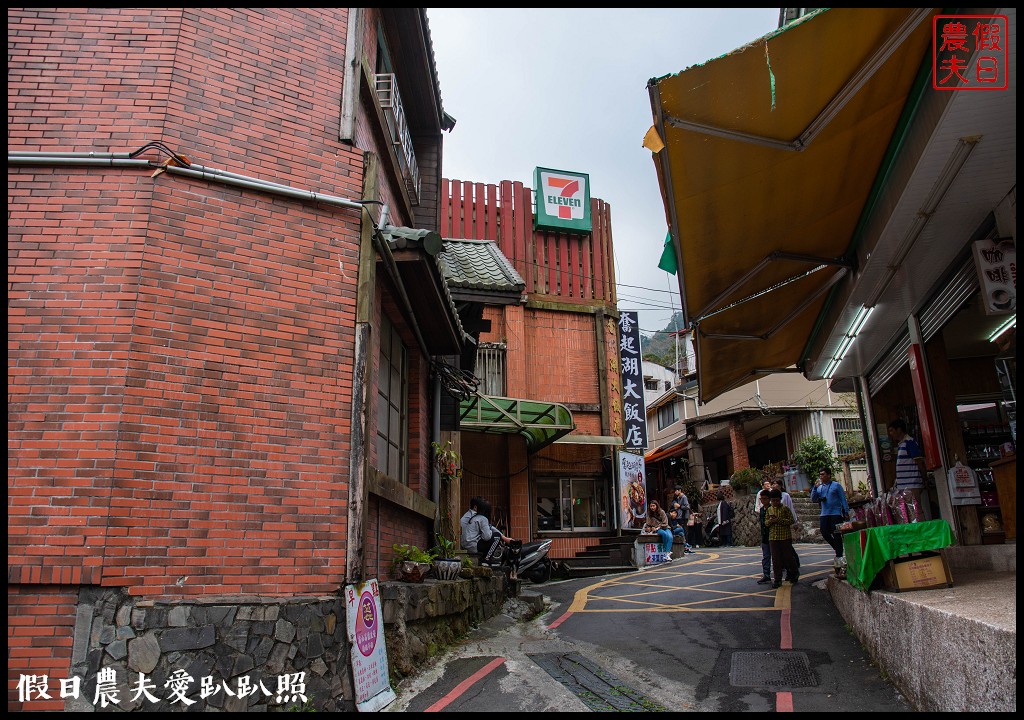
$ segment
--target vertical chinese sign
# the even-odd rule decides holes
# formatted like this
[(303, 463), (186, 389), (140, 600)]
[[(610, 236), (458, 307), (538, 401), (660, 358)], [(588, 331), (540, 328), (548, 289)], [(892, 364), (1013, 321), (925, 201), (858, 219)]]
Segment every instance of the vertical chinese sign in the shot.
[(642, 371), (642, 360), (638, 319), (638, 312), (622, 312), (619, 319), (620, 339), (620, 362), (622, 386), (623, 418), (626, 434), (623, 445), (626, 450), (642, 451), (647, 448), (647, 432)]
[(936, 15), (933, 19), (933, 61), (932, 78), (933, 88), (937, 90), (1006, 90), (1009, 86), (1009, 53), (1008, 20), (1005, 15), (966, 15)]
[(624, 431), (623, 450), (619, 454), (619, 492), (621, 512), (621, 528), (628, 529), (641, 527), (646, 516), (646, 489), (643, 451), (647, 446), (646, 412), (643, 387), (642, 362), (638, 312), (621, 312), (619, 322), (619, 348), (621, 375)]
[(1002, 238), (1000, 239), (985, 239), (977, 241), (973, 244), (973, 251), (979, 279), (983, 306), (986, 314), (1005, 314), (1016, 311), (1016, 261), (1015, 244), (1012, 239)]
[(390, 683), (379, 589), (376, 578), (358, 586), (348, 584), (345, 588), (347, 632), (350, 643), (356, 706), (359, 711), (376, 712), (396, 699)]

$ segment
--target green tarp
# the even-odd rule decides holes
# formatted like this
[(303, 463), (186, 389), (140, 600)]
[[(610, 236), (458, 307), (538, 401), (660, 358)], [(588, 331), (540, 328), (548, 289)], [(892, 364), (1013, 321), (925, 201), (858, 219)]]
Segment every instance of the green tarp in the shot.
[(939, 550), (953, 544), (954, 540), (951, 528), (946, 520), (935, 520), (906, 524), (875, 527), (847, 533), (843, 536), (844, 550), (847, 563), (847, 580), (852, 586), (865, 591), (869, 590), (874, 579), (888, 561), (912, 553)]
[(572, 432), (576, 428), (571, 412), (563, 405), (556, 403), (481, 395), (477, 394), (460, 402), (460, 430), (488, 433), (506, 433), (519, 434), (526, 439), (528, 452), (532, 454)]

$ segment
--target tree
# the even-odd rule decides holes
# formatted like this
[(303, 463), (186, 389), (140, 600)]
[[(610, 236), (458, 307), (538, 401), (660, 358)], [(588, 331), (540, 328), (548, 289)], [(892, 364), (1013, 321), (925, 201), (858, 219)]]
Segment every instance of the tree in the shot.
[(839, 462), (831, 445), (821, 436), (811, 435), (801, 442), (798, 450), (793, 456), (793, 461), (812, 481), (822, 469), (826, 469), (834, 475), (839, 469)]

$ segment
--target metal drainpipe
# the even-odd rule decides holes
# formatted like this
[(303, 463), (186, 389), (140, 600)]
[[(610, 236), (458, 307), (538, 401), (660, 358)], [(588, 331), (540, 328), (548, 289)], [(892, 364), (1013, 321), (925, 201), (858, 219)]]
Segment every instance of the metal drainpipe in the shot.
[(121, 158), (110, 157), (106, 158), (96, 157), (42, 157), (14, 154), (8, 154), (8, 165), (60, 166), (85, 166), (108, 167), (128, 167), (149, 168), (154, 167), (151, 161), (143, 159)]
[(181, 175), (249, 189), (258, 190), (302, 200), (309, 200), (352, 209), (363, 209), (362, 203), (339, 197), (296, 188), (215, 168), (194, 164), (187, 168), (171, 165), (163, 166), (150, 160), (129, 157), (129, 153), (71, 152), (64, 153), (53, 152), (13, 152), (8, 155), (8, 164), (51, 166), (55, 165), (116, 167), (143, 167), (150, 168), (161, 167), (171, 174)]
[[(115, 166), (148, 168), (161, 167), (171, 174), (195, 178), (253, 190), (261, 191), (301, 200), (319, 202), (334, 206), (355, 209), (366, 209), (362, 203), (335, 196), (304, 190), (227, 171), (195, 164), (187, 168), (170, 165), (163, 166), (144, 159), (130, 159), (127, 153), (102, 153), (94, 152), (62, 153), (26, 153), (9, 153), (8, 164), (35, 165)], [(390, 249), (377, 231), (374, 235), (374, 241), (401, 299), (411, 327), (423, 354), (430, 358), (430, 353), (424, 340), (413, 311), (413, 306), (406, 292)], [(378, 232), (385, 226), (386, 215), (382, 214)]]

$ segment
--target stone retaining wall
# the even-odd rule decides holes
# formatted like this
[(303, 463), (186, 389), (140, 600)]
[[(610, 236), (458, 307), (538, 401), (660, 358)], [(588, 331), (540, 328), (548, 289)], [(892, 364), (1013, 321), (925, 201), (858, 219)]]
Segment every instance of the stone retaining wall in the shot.
[(472, 626), (500, 613), (506, 598), (504, 577), (498, 573), (490, 576), (450, 581), (426, 580), (420, 584), (392, 581), (380, 583), (382, 607), (390, 673), (394, 679), (410, 674), (438, 651), (469, 631)]
[[(734, 544), (744, 546), (760, 546), (760, 533), (758, 517), (753, 511), (756, 495), (739, 495), (730, 501), (736, 514), (734, 521)], [(793, 537), (794, 542), (824, 543), (820, 533), (819, 524), (820, 507), (806, 498), (794, 497), (793, 501), (799, 522)], [(712, 512), (715, 505), (709, 505), (707, 511)]]
[[(81, 680), (79, 696), (65, 700), (66, 711), (212, 711), (243, 712), (312, 709), (323, 711), (355, 711), (344, 601), (338, 596), (290, 599), (265, 599), (224, 597), (195, 600), (153, 601), (130, 596), (122, 589), (86, 587), (79, 594), (70, 673)], [(380, 583), (386, 645), (392, 679), (409, 674), (431, 656), (482, 621), (500, 613), (506, 597), (503, 575), (488, 575), (455, 581), (428, 580), (421, 584), (387, 581)], [(298, 680), (301, 672), (305, 702), (291, 691), (279, 692), (281, 682)], [(97, 683), (112, 693), (97, 697)], [(140, 674), (150, 695), (139, 691)]]
[[(87, 587), (80, 592), (72, 654), (72, 675), (81, 678), (80, 698), (66, 700), (66, 711), (161, 711), (216, 710), (240, 712), (293, 709), (309, 705), (321, 710), (354, 711), (344, 604), (339, 596), (293, 599), (217, 598), (160, 602), (131, 597), (122, 589)], [(281, 680), (296, 681), (302, 671), (306, 702), (290, 691), (279, 692)], [(97, 683), (115, 690), (111, 696), (96, 698)], [(149, 695), (139, 692), (140, 673), (144, 679)], [(106, 684), (100, 674), (112, 678)]]

